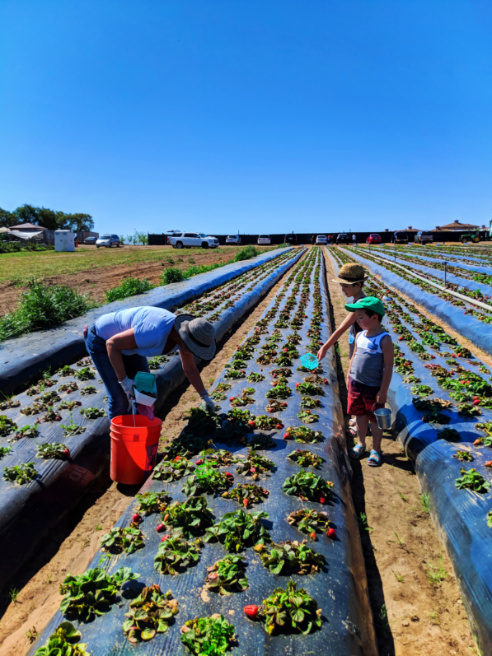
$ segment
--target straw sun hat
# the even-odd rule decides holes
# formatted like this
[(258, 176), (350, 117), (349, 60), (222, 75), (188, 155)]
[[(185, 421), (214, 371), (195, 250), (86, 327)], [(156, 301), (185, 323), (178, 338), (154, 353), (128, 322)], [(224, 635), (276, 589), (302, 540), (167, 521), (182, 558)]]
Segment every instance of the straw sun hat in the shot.
[(342, 266), (339, 271), (338, 278), (331, 280), (334, 282), (345, 284), (352, 284), (359, 283), (363, 282), (366, 278), (366, 271), (364, 267), (358, 264), (352, 263), (347, 263)]
[(195, 355), (201, 359), (206, 360), (211, 360), (214, 356), (216, 351), (215, 334), (215, 329), (212, 323), (202, 318), (196, 318), (192, 315), (188, 314), (181, 314), (176, 317), (174, 325), (180, 337), (188, 349)]

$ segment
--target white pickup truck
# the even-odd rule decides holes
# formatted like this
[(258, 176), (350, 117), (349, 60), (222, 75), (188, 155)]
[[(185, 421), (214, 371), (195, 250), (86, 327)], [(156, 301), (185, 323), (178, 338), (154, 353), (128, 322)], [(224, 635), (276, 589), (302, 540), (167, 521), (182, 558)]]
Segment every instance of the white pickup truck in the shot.
[(209, 236), (203, 233), (181, 232), (168, 237), (167, 239), (168, 243), (172, 245), (173, 248), (179, 248), (177, 249), (194, 247), (211, 248), (217, 248), (219, 245), (219, 240), (213, 236)]

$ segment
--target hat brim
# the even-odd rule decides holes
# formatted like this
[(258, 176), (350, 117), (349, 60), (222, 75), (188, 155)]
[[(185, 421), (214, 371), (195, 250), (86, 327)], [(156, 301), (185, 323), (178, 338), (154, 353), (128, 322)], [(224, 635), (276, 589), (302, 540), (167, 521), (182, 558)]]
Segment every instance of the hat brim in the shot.
[(363, 282), (368, 278), (364, 277), (363, 278), (355, 280), (349, 280), (340, 278), (332, 279), (332, 283), (333, 282), (344, 284), (348, 284), (349, 285)]
[(199, 358), (205, 360), (211, 360), (214, 356), (216, 352), (216, 344), (215, 339), (210, 346), (202, 346), (193, 341), (188, 331), (188, 325), (191, 320), (196, 319), (195, 316), (188, 314), (181, 314), (176, 317), (174, 324), (179, 336), (190, 351)]

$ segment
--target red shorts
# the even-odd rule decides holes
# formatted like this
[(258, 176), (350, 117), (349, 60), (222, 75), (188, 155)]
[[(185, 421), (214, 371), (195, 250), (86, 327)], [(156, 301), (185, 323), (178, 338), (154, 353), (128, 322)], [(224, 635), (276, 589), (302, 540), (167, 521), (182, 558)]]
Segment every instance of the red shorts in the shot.
[(380, 404), (375, 401), (380, 388), (371, 386), (364, 385), (350, 378), (349, 378), (348, 401), (347, 414), (352, 415), (367, 415), (370, 421), (375, 422), (376, 420), (374, 413), (375, 409), (383, 408), (385, 404)]

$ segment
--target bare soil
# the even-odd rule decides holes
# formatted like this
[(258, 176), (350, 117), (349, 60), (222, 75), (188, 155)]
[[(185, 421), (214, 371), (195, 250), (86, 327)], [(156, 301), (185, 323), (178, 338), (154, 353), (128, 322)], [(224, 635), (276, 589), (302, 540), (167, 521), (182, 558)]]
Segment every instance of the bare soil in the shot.
[[(183, 271), (193, 265), (210, 265), (216, 263), (227, 263), (242, 247), (222, 247), (216, 250), (202, 249), (188, 249), (178, 250), (163, 246), (124, 246), (125, 249), (101, 250), (91, 246), (84, 246), (84, 249), (93, 250), (93, 261), (87, 257), (89, 268), (73, 274), (63, 273), (56, 275), (42, 277), (46, 284), (63, 284), (89, 296), (96, 303), (102, 304), (106, 302), (105, 291), (117, 286), (126, 278), (130, 276), (141, 279), (147, 279), (155, 285), (160, 284), (161, 275), (166, 268), (178, 268)], [(20, 284), (16, 280), (0, 282), (0, 316), (15, 309), (22, 292), (27, 288), (27, 284)], [(142, 253), (152, 254), (153, 259), (135, 261), (107, 266), (107, 256), (124, 256), (131, 260)], [(31, 253), (33, 259), (41, 255), (46, 259), (47, 253)], [(162, 253), (162, 259), (155, 260), (155, 253)], [(255, 247), (260, 251), (265, 248)]]
[[(384, 464), (379, 468), (368, 467), (366, 458), (353, 461), (353, 498), (358, 517), (368, 580), (370, 599), (374, 617), (380, 656), (427, 656), (440, 653), (450, 656), (463, 656), (477, 653), (452, 566), (429, 515), (422, 505), (420, 486), (412, 464), (404, 454), (402, 448), (387, 432), (383, 439)], [(331, 282), (333, 272), (330, 261), (326, 259), (330, 295), (334, 313), (335, 325), (339, 325), (346, 315), (344, 307), (346, 301), (339, 285)], [(345, 380), (349, 362), (347, 337), (343, 336), (339, 343), (340, 364), (339, 379), (344, 407), (346, 408), (346, 393)], [(446, 578), (440, 583), (432, 584), (426, 572), (439, 569), (441, 561)], [(352, 447), (352, 438), (347, 439)]]
[[(434, 653), (461, 656), (477, 653), (451, 565), (428, 514), (422, 507), (418, 481), (412, 466), (397, 443), (388, 434), (383, 442), (384, 464), (380, 469), (368, 468), (367, 459), (354, 462), (353, 494), (356, 511), (360, 520), (361, 536), (366, 565), (371, 603), (375, 619), (380, 656), (428, 656)], [(37, 555), (12, 585), (13, 594), (2, 599), (0, 610), (0, 655), (5, 656), (24, 656), (30, 647), (30, 638), (41, 632), (60, 604), (59, 586), (68, 573), (79, 574), (85, 570), (97, 551), (100, 536), (110, 529), (131, 500), (131, 496), (107, 477), (99, 480), (90, 493), (39, 549)], [(240, 342), (255, 324), (276, 291), (280, 282), (246, 319), (236, 331), (225, 339), (215, 359), (201, 371), (206, 387), (213, 382)], [(190, 388), (184, 388), (170, 399), (164, 413), (162, 437), (164, 443), (179, 434), (183, 426), (183, 412), (198, 404), (198, 395)], [(331, 267), (327, 260), (329, 286), (336, 326), (343, 320), (345, 300), (338, 285), (331, 283)], [(342, 338), (340, 345), (340, 385), (345, 390), (343, 373), (349, 364), (347, 339)], [(447, 578), (440, 584), (431, 584), (426, 573), (433, 566), (438, 570), (441, 559)], [(142, 276), (140, 265), (132, 274)], [(120, 276), (131, 272), (122, 268)], [(214, 253), (204, 253), (204, 257), (213, 257)]]

